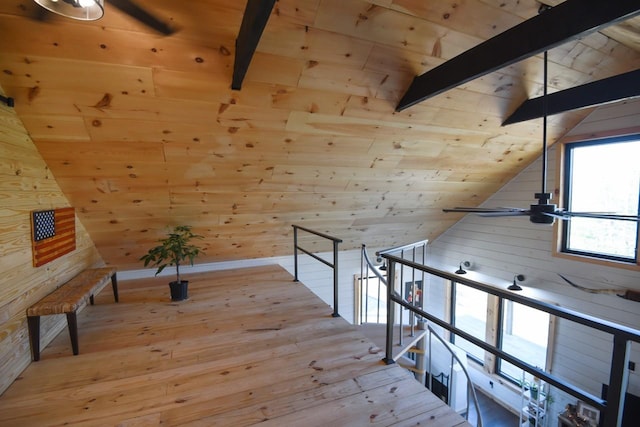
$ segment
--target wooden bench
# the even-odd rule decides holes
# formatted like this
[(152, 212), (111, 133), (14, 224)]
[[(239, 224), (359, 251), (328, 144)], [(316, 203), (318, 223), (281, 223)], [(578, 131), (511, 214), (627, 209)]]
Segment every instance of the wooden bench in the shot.
[(66, 313), (69, 332), (74, 356), (79, 353), (78, 346), (77, 321), (76, 312), (88, 299), (92, 306), (94, 302), (94, 295), (98, 294), (111, 279), (115, 302), (118, 302), (118, 295), (116, 273), (116, 267), (106, 267), (85, 270), (27, 309), (27, 315), (29, 334), (33, 360), (38, 361), (40, 357), (40, 316)]

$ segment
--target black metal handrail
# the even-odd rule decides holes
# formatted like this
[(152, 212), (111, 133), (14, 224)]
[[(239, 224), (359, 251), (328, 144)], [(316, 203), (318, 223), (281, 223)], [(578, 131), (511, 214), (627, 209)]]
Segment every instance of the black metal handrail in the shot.
[[(333, 297), (334, 301), (332, 317), (339, 317), (338, 308), (338, 246), (342, 241), (341, 239), (297, 225), (292, 225), (294, 232), (294, 281), (298, 282), (298, 250), (299, 250), (333, 269)], [(333, 263), (330, 262), (303, 248), (298, 245), (298, 229), (323, 238), (332, 241), (333, 245)]]
[[(386, 253), (380, 255), (388, 262), (387, 333), (385, 363), (393, 363), (392, 352), (394, 312), (392, 303), (396, 303), (458, 336), (537, 377), (565, 392), (604, 411), (604, 427), (615, 427), (620, 425), (624, 403), (624, 391), (627, 387), (628, 381), (627, 367), (631, 342), (640, 343), (640, 331), (635, 329), (604, 320), (523, 296), (514, 294), (468, 278), (459, 276), (436, 268), (423, 265)], [(556, 376), (531, 365), (520, 359), (418, 308), (407, 302), (395, 290), (395, 276), (396, 264), (411, 268), (474, 288), (495, 296), (546, 312), (555, 316), (613, 335), (613, 352), (610, 373), (608, 397), (606, 401)]]
[[(467, 381), (467, 400), (466, 405), (465, 418), (468, 419), (469, 415), (469, 403), (472, 398), (477, 414), (477, 426), (482, 427), (483, 424), (481, 411), (470, 375), (462, 362), (451, 348), (438, 334), (429, 324), (427, 328), (429, 335), (429, 361), (430, 365), (432, 361), (431, 348), (431, 337), (435, 336), (438, 340), (444, 344), (444, 348), (450, 353), (452, 358), (451, 369), (453, 369), (453, 360), (455, 360), (460, 364)], [(422, 261), (425, 262), (426, 258), (426, 247), (429, 240), (423, 240), (412, 243), (378, 251), (375, 255), (380, 256), (384, 254), (399, 252), (403, 260), (406, 252), (410, 252), (411, 260), (415, 262), (417, 249), (422, 249)], [(389, 288), (387, 279), (382, 275), (371, 261), (366, 250), (366, 245), (362, 243), (361, 252), (361, 278), (368, 277), (371, 270), (385, 286)], [(432, 384), (432, 370), (430, 366), (428, 370), (430, 379), (426, 382), (431, 390)], [(415, 317), (412, 313), (412, 318), (409, 319), (412, 333), (413, 334), (415, 326)], [(416, 379), (420, 379), (420, 383), (425, 383), (424, 377), (420, 378), (416, 372)], [(399, 331), (402, 332), (403, 322), (401, 318), (399, 325)], [(402, 335), (400, 332), (400, 339), (398, 344), (402, 347)], [(415, 271), (412, 271), (412, 281), (415, 281)], [(422, 272), (423, 287), (424, 285), (424, 272)], [(403, 299), (404, 303), (415, 305)], [(447, 402), (451, 402), (450, 395)], [(387, 357), (394, 357), (388, 354)], [(401, 274), (401, 284), (403, 279)], [(401, 349), (401, 353), (406, 349)], [(398, 356), (392, 359), (396, 360)], [(365, 275), (365, 266), (366, 268), (366, 276)]]

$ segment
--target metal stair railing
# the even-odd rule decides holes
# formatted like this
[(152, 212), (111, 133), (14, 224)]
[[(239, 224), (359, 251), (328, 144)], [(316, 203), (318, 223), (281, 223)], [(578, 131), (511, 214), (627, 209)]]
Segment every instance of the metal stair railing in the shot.
[[(432, 384), (432, 344), (432, 337), (435, 336), (438, 341), (442, 343), (444, 347), (448, 350), (451, 355), (450, 371), (449, 378), (453, 379), (454, 360), (459, 364), (467, 380), (467, 393), (465, 417), (468, 420), (470, 404), (469, 406), (470, 394), (473, 400), (477, 415), (476, 427), (482, 427), (482, 419), (481, 412), (476, 392), (467, 369), (462, 361), (446, 341), (435, 331), (431, 325), (427, 325), (427, 329), (429, 332), (429, 384)], [(448, 387), (448, 402), (452, 402), (451, 395), (452, 387)]]
[[(429, 340), (429, 369), (425, 371), (424, 360), (424, 352), (417, 351), (416, 367), (410, 370), (414, 372), (416, 379), (426, 386), (428, 383), (432, 388), (431, 374), (432, 370), (431, 337), (435, 336), (444, 346), (451, 355), (451, 370), (453, 370), (454, 360), (460, 365), (467, 380), (467, 393), (465, 417), (468, 420), (470, 403), (470, 397), (472, 396), (477, 415), (477, 427), (482, 427), (482, 417), (474, 386), (468, 372), (464, 365), (452, 348), (443, 340), (431, 326), (427, 324), (427, 331), (421, 331), (415, 337), (415, 324), (423, 322), (423, 317), (411, 311), (409, 322), (413, 339), (394, 356), (389, 352), (391, 343), (388, 331), (392, 329), (393, 321), (389, 321), (390, 300), (387, 298), (387, 354), (384, 360), (388, 363), (393, 363), (411, 349), (417, 341), (424, 340), (428, 332)], [(422, 299), (418, 300), (420, 308), (415, 306), (417, 299), (409, 302), (396, 292), (390, 290), (388, 283), (389, 275), (385, 278), (371, 261), (366, 250), (366, 245), (362, 243), (361, 254), (361, 287), (364, 279), (368, 282), (371, 272), (386, 286), (388, 295), (393, 293), (406, 304), (422, 309)], [(423, 240), (415, 243), (387, 249), (376, 252), (377, 256), (399, 252), (402, 259), (409, 253), (413, 262), (415, 262), (417, 250), (421, 250), (423, 264), (426, 259), (426, 246), (429, 240)], [(403, 346), (402, 339), (403, 317), (402, 314), (399, 326), (400, 334), (399, 346)], [(415, 284), (416, 268), (410, 268), (411, 283)], [(405, 269), (401, 269), (400, 274), (401, 289), (403, 286)], [(447, 404), (451, 404), (451, 388), (449, 386)], [(418, 275), (422, 278), (423, 287), (425, 272), (419, 270)], [(427, 371), (429, 375), (429, 382), (424, 379)], [(395, 282), (394, 278), (390, 278), (391, 283)], [(449, 378), (453, 378), (451, 372)]]

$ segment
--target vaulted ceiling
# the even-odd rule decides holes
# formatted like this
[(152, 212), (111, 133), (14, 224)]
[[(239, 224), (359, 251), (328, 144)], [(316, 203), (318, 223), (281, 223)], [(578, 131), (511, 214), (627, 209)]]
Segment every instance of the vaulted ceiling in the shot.
[[(4, 0), (0, 5), (0, 84), (5, 94), (15, 98), (17, 113), (106, 262), (124, 268), (140, 268), (139, 258), (170, 225), (189, 224), (205, 236), (206, 262), (292, 254), (291, 224), (300, 224), (344, 239), (343, 248), (357, 248), (362, 242), (378, 248), (436, 237), (461, 217), (441, 212), (442, 207), (478, 205), (541, 154), (541, 119), (501, 127), (501, 123), (526, 99), (541, 96), (543, 59), (537, 55), (471, 81), (400, 112), (394, 110), (413, 78), (537, 14), (539, 3), (532, 0), (465, 0), (455, 1), (393, 0), (277, 0), (240, 91), (231, 90), (235, 45), (246, 2), (222, 0), (136, 0), (138, 4), (176, 30), (167, 36), (152, 30), (106, 2), (104, 19), (85, 23), (42, 13), (32, 0)], [(565, 89), (640, 68), (637, 17), (603, 33), (594, 33), (549, 51), (549, 91)], [(584, 109), (551, 116), (548, 136), (553, 142), (569, 131), (592, 110)]]

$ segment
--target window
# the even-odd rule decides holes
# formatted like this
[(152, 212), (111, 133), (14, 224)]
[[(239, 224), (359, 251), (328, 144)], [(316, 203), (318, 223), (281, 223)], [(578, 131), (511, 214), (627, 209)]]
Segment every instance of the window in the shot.
[[(387, 309), (387, 292), (386, 285), (376, 276), (372, 275), (363, 280), (358, 276), (355, 277), (355, 311), (357, 324), (368, 323), (386, 323)], [(386, 278), (386, 273), (382, 276)]]
[[(484, 341), (486, 334), (487, 310), (487, 304), (488, 294), (482, 291), (454, 282), (451, 302), (452, 324), (458, 328), (463, 330), (471, 335)], [(483, 365), (484, 357), (484, 350), (459, 337), (453, 336), (452, 341), (455, 345), (465, 350), (469, 356), (477, 362)]]
[[(548, 347), (552, 346), (553, 335), (549, 333), (551, 318), (548, 313), (509, 300), (498, 298), (496, 310), (488, 310), (492, 297), (487, 293), (459, 283), (452, 282), (450, 306), (451, 323), (458, 328), (481, 340), (493, 345), (533, 366), (546, 369)], [(515, 383), (522, 380), (523, 370), (497, 357), (494, 363), (489, 366), (489, 370)], [(483, 349), (458, 336), (452, 335), (451, 342), (466, 351), (468, 358), (482, 365), (488, 360)], [(496, 334), (487, 329), (487, 324), (498, 325)], [(528, 374), (526, 380), (533, 380)]]
[[(624, 137), (565, 144), (564, 209), (574, 212), (591, 212), (618, 213), (626, 215), (638, 215), (640, 202), (640, 135)], [(574, 217), (569, 221), (563, 221), (561, 248), (562, 252), (632, 263), (638, 263), (638, 222), (632, 221)]]
[[(549, 328), (550, 314), (509, 300), (502, 300), (500, 314), (499, 347), (506, 352), (515, 356), (532, 365), (542, 369), (546, 369), (547, 349), (549, 338)], [(498, 360), (497, 370), (499, 374), (517, 382), (522, 379), (522, 370), (506, 361)]]

